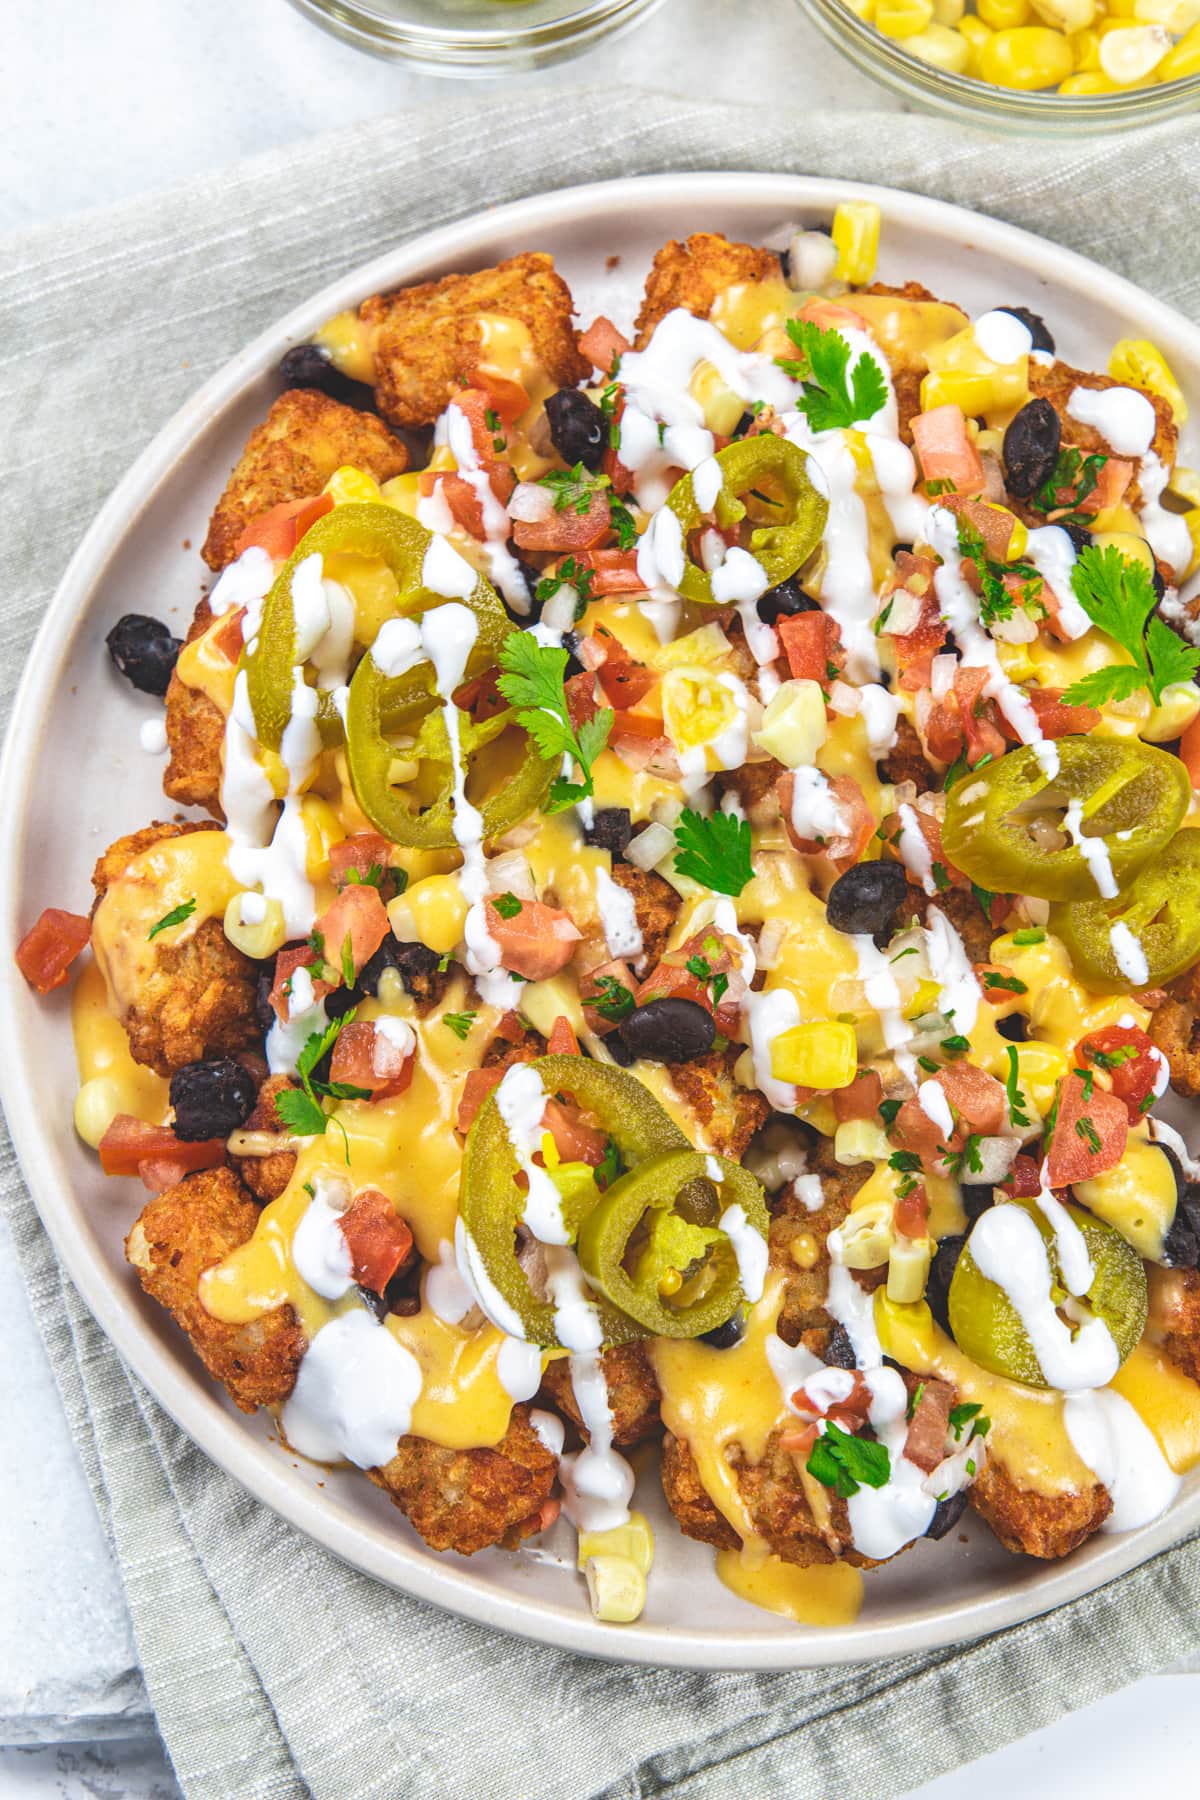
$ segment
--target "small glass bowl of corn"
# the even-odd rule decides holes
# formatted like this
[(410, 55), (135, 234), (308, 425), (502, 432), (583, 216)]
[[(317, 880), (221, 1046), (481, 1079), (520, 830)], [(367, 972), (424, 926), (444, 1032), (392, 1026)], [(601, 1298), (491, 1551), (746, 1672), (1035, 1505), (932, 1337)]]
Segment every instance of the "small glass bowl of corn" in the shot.
[(1200, 106), (1200, 0), (797, 0), (812, 22), (859, 68), (909, 98), (975, 123), (1042, 133), (1080, 133), (1138, 127)]

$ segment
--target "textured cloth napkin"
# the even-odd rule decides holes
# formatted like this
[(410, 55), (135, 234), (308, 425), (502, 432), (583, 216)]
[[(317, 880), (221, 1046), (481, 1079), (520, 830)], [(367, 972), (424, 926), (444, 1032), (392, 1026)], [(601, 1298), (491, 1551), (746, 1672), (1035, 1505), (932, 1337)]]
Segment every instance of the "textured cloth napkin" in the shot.
[[(119, 1361), (59, 1269), (9, 1151), (0, 1165), (0, 1193), (83, 1462), (123, 1576), (149, 1693), (183, 1789), (194, 1800), (439, 1796), (439, 1800), (564, 1800), (842, 1793), (883, 1800), (1200, 1649), (1200, 1539), (1187, 1543), (1059, 1613), (959, 1650), (808, 1672), (699, 1674), (604, 1665), (495, 1634), (401, 1596), (345, 1567), (262, 1509), (190, 1444)], [(584, 90), (522, 95), (514, 114), (497, 94), (338, 132), (156, 196), (10, 239), (0, 254), (0, 644), (0, 701), (6, 709), (32, 634), (73, 547), (116, 478), (187, 395), (253, 335), (332, 277), (421, 230), (530, 192), (645, 170), (732, 168), (814, 173), (902, 186), (996, 214), (1087, 253), (1200, 318), (1200, 271), (1180, 230), (1200, 209), (1197, 129), (1182, 122), (1136, 137), (1065, 146), (991, 139), (915, 117), (840, 114), (807, 121), (648, 95)]]

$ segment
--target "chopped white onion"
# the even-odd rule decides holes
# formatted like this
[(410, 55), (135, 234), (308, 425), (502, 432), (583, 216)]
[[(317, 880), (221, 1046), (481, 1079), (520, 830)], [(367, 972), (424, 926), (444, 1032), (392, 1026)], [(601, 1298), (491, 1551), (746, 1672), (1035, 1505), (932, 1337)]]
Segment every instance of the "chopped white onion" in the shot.
[(653, 870), (675, 847), (675, 834), (668, 826), (658, 823), (650, 823), (629, 844), (625, 854), (628, 861), (645, 871)]

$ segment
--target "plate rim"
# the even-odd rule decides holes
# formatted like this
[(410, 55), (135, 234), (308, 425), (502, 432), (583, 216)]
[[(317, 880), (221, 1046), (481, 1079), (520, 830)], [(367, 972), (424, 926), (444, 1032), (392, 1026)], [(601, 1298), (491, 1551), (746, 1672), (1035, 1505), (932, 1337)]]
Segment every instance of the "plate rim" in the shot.
[[(1014, 1589), (966, 1599), (934, 1614), (880, 1624), (866, 1616), (845, 1627), (796, 1628), (794, 1635), (640, 1623), (619, 1633), (586, 1612), (500, 1590), (421, 1544), (411, 1544), (347, 1513), (331, 1494), (289, 1483), (280, 1447), (252, 1437), (201, 1382), (199, 1364), (175, 1367), (130, 1292), (117, 1286), (70, 1228), (69, 1184), (52, 1175), (56, 1140), (39, 1125), (36, 1086), (22, 1057), (0, 1058), (0, 1092), (23, 1178), (61, 1264), (117, 1353), (191, 1441), (249, 1494), (339, 1559), (395, 1589), (471, 1620), (552, 1647), (611, 1661), (695, 1669), (775, 1670), (829, 1666), (954, 1646), (1032, 1619), (1146, 1563), (1200, 1525), (1200, 1487), (1178, 1499), (1163, 1518), (1079, 1560), (1069, 1559)], [(122, 544), (200, 435), (216, 430), (247, 388), (322, 320), (372, 292), (420, 279), (452, 259), (465, 264), (493, 252), (498, 239), (568, 224), (583, 210), (635, 214), (705, 201), (718, 205), (778, 198), (781, 215), (827, 208), (845, 196), (876, 201), (890, 225), (914, 224), (981, 253), (998, 255), (1039, 281), (1079, 290), (1102, 280), (1111, 308), (1137, 318), (1169, 355), (1173, 344), (1200, 363), (1200, 327), (1126, 278), (1020, 227), (920, 194), (841, 179), (751, 171), (667, 171), (557, 189), (519, 199), (412, 236), (325, 285), (265, 328), (207, 379), (155, 434), (105, 500), (70, 559), (31, 646), (15, 695), (0, 766), (0, 789), (10, 800), (0, 812), (0, 956), (8, 961), (17, 940), (20, 870), (41, 730), (88, 601)], [(21, 1043), (18, 983), (0, 981), (0, 1032), (9, 1044)]]

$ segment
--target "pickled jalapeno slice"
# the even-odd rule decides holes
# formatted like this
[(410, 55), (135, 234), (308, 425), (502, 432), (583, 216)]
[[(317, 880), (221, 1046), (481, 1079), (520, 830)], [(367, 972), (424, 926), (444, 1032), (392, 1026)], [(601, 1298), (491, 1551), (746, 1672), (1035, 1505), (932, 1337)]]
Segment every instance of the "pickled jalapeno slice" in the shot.
[(787, 440), (767, 432), (752, 438), (735, 441), (714, 454), (721, 475), (721, 486), (712, 507), (705, 512), (696, 497), (693, 474), (686, 475), (673, 487), (666, 503), (682, 527), (685, 567), (676, 589), (688, 601), (715, 604), (711, 574), (692, 560), (688, 540), (711, 516), (722, 531), (749, 520), (748, 551), (762, 566), (770, 590), (800, 570), (819, 544), (828, 518), (829, 502), (810, 480), (807, 454)]
[(1127, 888), (1111, 900), (1096, 898), (1060, 904), (1051, 910), (1050, 929), (1062, 940), (1075, 969), (1095, 992), (1129, 992), (1162, 985), (1187, 970), (1200, 956), (1200, 830), (1186, 829), (1178, 832), (1163, 852), (1142, 868)]

